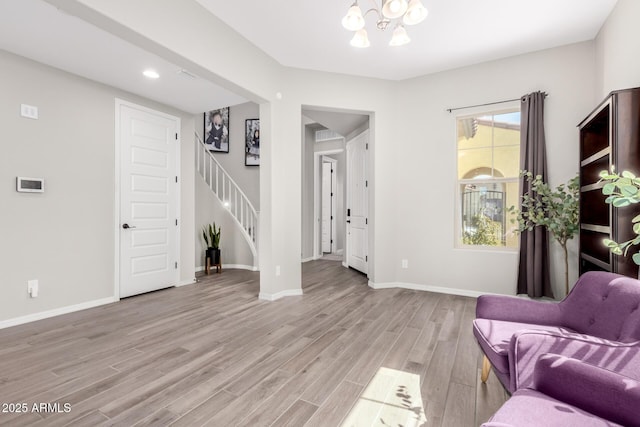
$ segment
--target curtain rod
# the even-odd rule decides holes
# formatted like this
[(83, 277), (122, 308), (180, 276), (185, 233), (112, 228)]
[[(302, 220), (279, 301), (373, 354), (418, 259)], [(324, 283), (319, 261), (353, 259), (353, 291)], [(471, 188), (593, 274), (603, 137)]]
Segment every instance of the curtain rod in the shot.
[[(520, 97), (518, 98), (511, 99), (500, 101), (492, 102), (480, 104), (465, 106), (461, 107), (451, 108), (444, 110), (450, 113), (453, 111), (477, 107), (488, 106), (499, 104), (521, 100), (524, 97)], [(545, 98), (549, 95), (545, 92), (543, 92)]]

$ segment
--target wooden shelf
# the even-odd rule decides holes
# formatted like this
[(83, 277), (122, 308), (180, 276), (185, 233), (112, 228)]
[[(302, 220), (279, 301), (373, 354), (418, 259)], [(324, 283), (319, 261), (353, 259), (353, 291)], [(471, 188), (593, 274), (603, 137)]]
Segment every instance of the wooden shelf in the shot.
[(611, 147), (607, 147), (596, 153), (581, 161), (580, 166), (583, 167), (589, 165), (589, 164), (597, 161), (610, 154), (611, 152)]
[(604, 262), (596, 258), (591, 256), (584, 253), (581, 253), (581, 258), (589, 262), (590, 263), (595, 265), (600, 268), (607, 271), (611, 271), (611, 267), (610, 263)]
[(583, 230), (589, 231), (606, 234), (610, 234), (611, 230), (612, 229), (608, 226), (604, 226), (591, 224), (581, 224), (580, 228)]
[(581, 192), (585, 192), (602, 189), (604, 187), (605, 183), (603, 182), (597, 182), (597, 183), (586, 185), (581, 187), (580, 190)]

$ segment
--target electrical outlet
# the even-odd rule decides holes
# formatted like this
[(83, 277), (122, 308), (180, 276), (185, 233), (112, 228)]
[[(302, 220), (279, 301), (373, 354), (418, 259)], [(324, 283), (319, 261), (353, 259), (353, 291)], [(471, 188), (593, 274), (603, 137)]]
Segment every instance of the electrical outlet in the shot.
[(277, 265), (275, 268), (275, 274), (276, 276), (280, 276), (281, 272), (281, 268), (280, 265)]
[(35, 298), (38, 296), (39, 288), (39, 284), (38, 280), (30, 280), (27, 282), (28, 286), (28, 292), (31, 297), (31, 298)]
[(403, 269), (408, 269), (408, 260), (406, 259), (402, 259), (401, 264)]

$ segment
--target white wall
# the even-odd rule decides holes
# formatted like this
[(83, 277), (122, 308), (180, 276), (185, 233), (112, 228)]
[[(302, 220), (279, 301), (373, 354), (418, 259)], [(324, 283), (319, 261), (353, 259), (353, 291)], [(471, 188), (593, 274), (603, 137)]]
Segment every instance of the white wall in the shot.
[(314, 257), (313, 239), (314, 221), (314, 183), (313, 170), (315, 134), (315, 125), (307, 124), (303, 119), (302, 128), (302, 184), (301, 233), (301, 259), (308, 260)]
[(202, 230), (203, 226), (213, 223), (222, 228), (220, 245), (223, 268), (229, 268), (229, 266), (252, 269), (254, 264), (253, 256), (246, 240), (240, 231), (233, 217), (209, 188), (200, 175), (196, 171), (195, 176), (195, 192), (196, 196), (195, 203), (195, 265), (197, 270), (202, 270), (206, 264), (205, 259), (206, 246), (202, 237)]
[[(223, 266), (228, 265), (253, 268), (254, 260), (249, 246), (229, 211), (224, 208), (205, 183), (196, 170), (195, 175), (195, 222), (196, 226), (195, 257), (196, 268), (201, 269), (205, 264), (204, 252), (206, 248), (201, 236), (202, 227), (215, 221), (217, 225), (223, 225), (223, 233), (221, 239), (222, 258)], [(260, 167), (246, 166), (244, 157), (245, 149), (245, 120), (259, 118), (259, 106), (252, 102), (248, 102), (230, 107), (230, 121), (229, 125), (230, 143), (229, 153), (213, 153), (216, 158), (249, 199), (255, 209), (259, 212), (260, 200)], [(204, 115), (195, 115), (196, 132), (203, 138)]]
[[(584, 43), (483, 64), (402, 82), (396, 82), (284, 68), (194, 2), (167, 2), (112, 0), (46, 0), (60, 7), (232, 90), (260, 104), (263, 146), (260, 172), (261, 192), (261, 291), (271, 295), (300, 289), (302, 186), (300, 180), (290, 178), (301, 176), (301, 109), (303, 105), (358, 111), (371, 114), (371, 164), (370, 279), (380, 283), (408, 282), (487, 292), (513, 293), (515, 286), (515, 254), (461, 251), (453, 248), (453, 227), (455, 168), (455, 130), (453, 116), (443, 112), (445, 108), (511, 98), (536, 90), (547, 90), (547, 131), (551, 182), (556, 184), (569, 178), (577, 171), (577, 123), (596, 105), (596, 59), (594, 43)], [(617, 14), (637, 16), (633, 0), (621, 0)], [(217, 55), (212, 56), (202, 40), (225, 39)], [(612, 49), (616, 39), (610, 35), (612, 42), (600, 38), (603, 55)], [(603, 67), (603, 80), (614, 81), (613, 72)], [(554, 257), (554, 278), (559, 282), (558, 257)], [(400, 270), (401, 258), (409, 259), (409, 270)], [(153, 19), (147, 19), (151, 8), (155, 11)], [(280, 276), (276, 275), (276, 266), (280, 266)], [(576, 265), (574, 248), (572, 265)], [(627, 40), (624, 45), (636, 46)]]
[[(397, 125), (397, 152), (398, 196), (391, 204), (397, 215), (395, 230), (398, 246), (392, 260), (398, 281), (482, 292), (515, 293), (517, 273), (517, 253), (460, 249), (454, 248), (456, 167), (455, 115), (444, 109), (515, 98), (538, 89), (549, 93), (545, 103), (545, 123), (550, 184), (556, 185), (573, 177), (578, 172), (578, 133), (576, 125), (594, 106), (595, 69), (593, 43), (588, 42), (515, 57), (406, 81), (399, 95), (404, 113)], [(562, 259), (557, 245), (552, 244), (552, 281), (556, 286), (556, 295), (562, 295), (563, 274)], [(577, 258), (575, 240), (571, 248), (571, 279), (576, 280)], [(409, 260), (409, 269), (400, 269), (402, 258)], [(460, 114), (468, 114), (474, 110), (461, 110)]]
[[(123, 99), (180, 117), (182, 121), (181, 135), (193, 135), (193, 120), (190, 115), (5, 52), (0, 50), (0, 81), (3, 154), (0, 158), (0, 198), (2, 205), (0, 216), (0, 266), (3, 294), (0, 300), (0, 321), (22, 317), (79, 304), (86, 304), (114, 297), (114, 244), (115, 168), (114, 153), (115, 131), (115, 97)], [(194, 278), (193, 218), (193, 139), (184, 139), (181, 148), (182, 179), (181, 186), (181, 281), (188, 282)], [(15, 192), (15, 176), (43, 177), (46, 182), (45, 194), (25, 194)], [(21, 103), (39, 106), (40, 120), (25, 119), (19, 116)], [(26, 281), (37, 278), (40, 282), (40, 296), (35, 299), (29, 299)]]
[(638, 25), (638, 17), (640, 17), (640, 2), (636, 0), (618, 0), (617, 4), (600, 31), (596, 39), (597, 90), (598, 100), (603, 99), (611, 91), (640, 86), (640, 25)]

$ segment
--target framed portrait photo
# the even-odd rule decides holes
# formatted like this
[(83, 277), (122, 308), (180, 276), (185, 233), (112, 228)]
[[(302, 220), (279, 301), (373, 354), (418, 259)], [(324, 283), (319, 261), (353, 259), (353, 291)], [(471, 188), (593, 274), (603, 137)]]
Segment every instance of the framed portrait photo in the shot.
[(204, 141), (209, 151), (227, 153), (229, 152), (229, 107), (209, 111), (204, 113)]
[(260, 119), (247, 119), (245, 122), (245, 166), (260, 166)]

